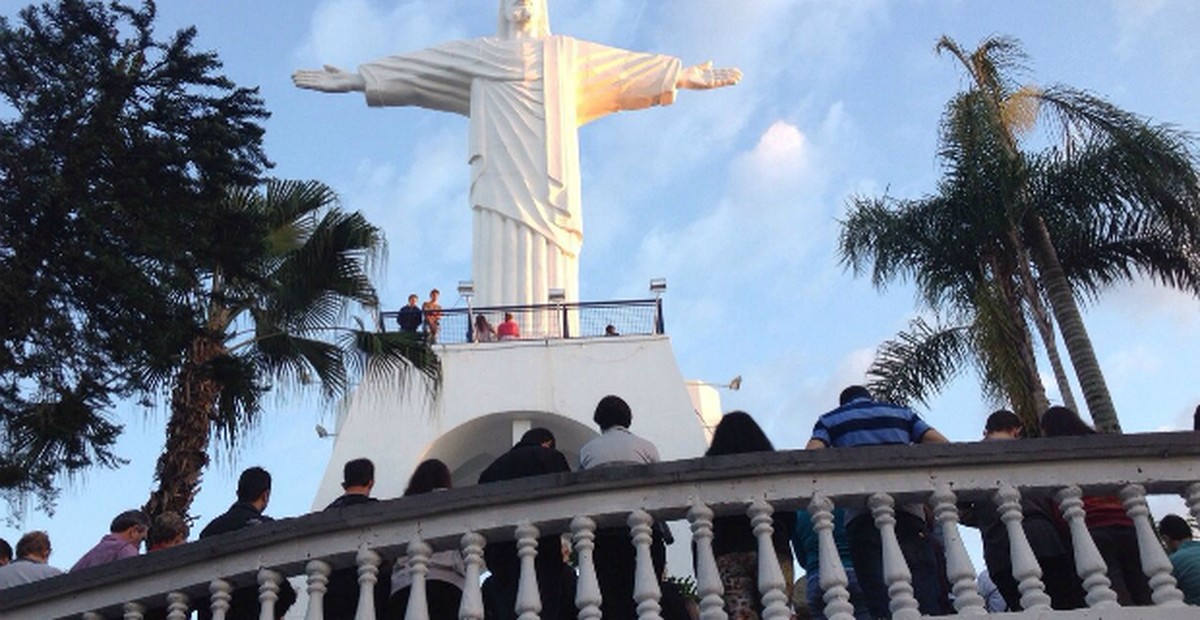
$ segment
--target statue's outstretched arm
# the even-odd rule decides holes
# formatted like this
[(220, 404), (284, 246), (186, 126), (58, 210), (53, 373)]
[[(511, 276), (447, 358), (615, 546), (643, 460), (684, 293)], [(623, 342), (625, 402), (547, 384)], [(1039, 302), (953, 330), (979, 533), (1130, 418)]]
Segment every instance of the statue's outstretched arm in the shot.
[(358, 73), (348, 72), (326, 64), (322, 70), (297, 70), (292, 76), (294, 85), (301, 88), (333, 93), (339, 93), (365, 90), (366, 84), (364, 78)]
[(740, 82), (742, 78), (742, 72), (736, 68), (713, 68), (711, 61), (683, 69), (677, 78), (676, 87), (681, 88), (702, 90), (734, 85)]

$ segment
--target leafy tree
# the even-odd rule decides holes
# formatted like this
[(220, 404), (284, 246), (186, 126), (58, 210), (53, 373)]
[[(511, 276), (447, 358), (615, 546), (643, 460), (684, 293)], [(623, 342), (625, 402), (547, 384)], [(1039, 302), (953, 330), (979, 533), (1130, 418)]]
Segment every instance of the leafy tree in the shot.
[[(970, 54), (944, 36), (937, 47), (961, 61), (973, 84), (949, 103), (943, 129), (943, 156), (948, 157), (947, 178), (932, 201), (955, 204), (953, 215), (938, 221), (952, 230), (955, 218), (967, 214), (958, 227), (971, 230), (975, 244), (960, 247), (964, 257), (976, 252), (982, 261), (999, 249), (1011, 271), (994, 271), (988, 276), (1010, 306), (1009, 337), (1028, 331), (1025, 322), (1031, 314), (1049, 352), (1055, 345), (1053, 329), (1043, 309), (1047, 304), (1061, 333), (1095, 424), (1102, 431), (1119, 432), (1120, 426), (1078, 308), (1079, 297), (1093, 298), (1114, 282), (1145, 276), (1200, 295), (1200, 188), (1190, 136), (1169, 126), (1156, 125), (1088, 93), (1062, 86), (1043, 89), (1018, 85), (1011, 77), (1023, 67), (1024, 55), (1013, 38), (989, 38)], [(971, 271), (961, 264), (905, 254), (890, 258), (876, 252), (898, 252), (903, 240), (890, 247), (873, 243), (872, 239), (906, 234), (903, 227), (866, 234), (855, 229), (880, 220), (859, 217), (865, 203), (860, 199), (843, 229), (843, 258), (857, 270), (874, 260), (877, 284), (894, 276), (949, 269), (950, 279), (931, 285), (963, 290), (952, 283)], [(963, 147), (985, 155), (969, 164), (991, 176), (992, 196), (961, 191), (971, 171), (951, 155)], [(1041, 118), (1066, 147), (1022, 148), (1021, 137)], [(906, 367), (894, 354), (888, 364), (916, 376), (923, 360), (911, 359)], [(985, 360), (995, 359), (993, 352), (976, 344), (974, 350)], [(937, 309), (940, 297), (925, 289), (925, 298)], [(905, 208), (895, 210), (896, 221), (906, 221)], [(888, 268), (892, 264), (903, 264), (907, 273)], [(967, 203), (954, 202), (970, 195)]]
[(239, 88), (219, 73), (221, 66), (216, 54), (192, 50), (195, 29), (182, 30), (163, 40), (154, 36), (154, 3), (132, 7), (85, 0), (65, 0), (22, 9), (16, 24), (0, 17), (0, 90), (7, 105), (0, 109), (0, 435), (0, 485), (12, 498), (35, 492), (45, 504), (53, 500), (56, 478), (95, 466), (121, 463), (111, 448), (122, 427), (108, 415), (115, 398), (148, 397), (172, 374), (201, 316), (180, 291), (191, 287), (199, 265), (212, 263), (212, 254), (238, 248), (255, 223), (212, 213), (227, 187), (256, 183), (268, 162), (261, 148), (261, 121), (268, 116), (255, 90)]
[(264, 223), (252, 256), (236, 251), (212, 256), (217, 260), (201, 268), (205, 277), (189, 300), (203, 313), (203, 327), (195, 333), (172, 384), (171, 409), (164, 450), (159, 459), (156, 474), (159, 486), (145, 507), (151, 515), (167, 510), (186, 515), (208, 460), (210, 436), (216, 436), (232, 448), (243, 431), (254, 426), (261, 411), (259, 396), (276, 380), (318, 385), (327, 397), (345, 392), (349, 376), (364, 373), (395, 378), (413, 367), (427, 377), (426, 386), (436, 385), (438, 366), (436, 355), (417, 336), (403, 332), (379, 332), (343, 325), (347, 311), (354, 305), (375, 309), (377, 296), (365, 273), (369, 263), (383, 251), (382, 233), (357, 213), (346, 213), (336, 207), (336, 197), (327, 186), (315, 182), (271, 181), (262, 192), (253, 187), (230, 191), (219, 210)]

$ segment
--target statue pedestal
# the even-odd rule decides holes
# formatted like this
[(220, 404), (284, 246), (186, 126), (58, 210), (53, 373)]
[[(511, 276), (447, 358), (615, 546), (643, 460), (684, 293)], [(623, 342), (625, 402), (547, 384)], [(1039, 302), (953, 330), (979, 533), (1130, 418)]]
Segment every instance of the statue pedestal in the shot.
[(443, 366), (443, 386), (436, 397), (431, 397), (422, 384), (399, 385), (398, 379), (362, 384), (351, 397), (347, 410), (339, 416), (333, 453), (313, 504), (317, 511), (341, 494), (342, 466), (351, 459), (367, 457), (376, 463), (375, 497), (388, 498), (401, 496), (412, 472), (423, 459), (439, 458), (451, 469), (455, 487), (475, 484), (480, 472), (498, 456), (508, 450), (527, 429), (540, 426), (551, 430), (572, 468), (577, 468), (580, 447), (599, 433), (591, 418), (598, 400), (611, 393), (626, 399), (633, 412), (632, 431), (656, 444), (664, 461), (701, 456), (707, 446), (706, 429), (720, 419), (720, 403), (711, 387), (684, 384), (667, 335), (649, 335), (556, 340), (520, 340), (480, 344), (435, 345)]

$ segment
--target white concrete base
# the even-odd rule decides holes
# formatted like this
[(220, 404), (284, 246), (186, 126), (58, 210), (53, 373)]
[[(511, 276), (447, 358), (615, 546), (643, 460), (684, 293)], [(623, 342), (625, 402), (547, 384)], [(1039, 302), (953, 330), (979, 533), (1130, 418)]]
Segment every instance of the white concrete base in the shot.
[(342, 465), (349, 460), (367, 456), (376, 464), (376, 498), (400, 497), (415, 466), (425, 458), (439, 458), (451, 468), (455, 486), (475, 484), (479, 473), (528, 429), (540, 425), (555, 433), (561, 451), (576, 470), (580, 447), (599, 433), (591, 418), (596, 404), (604, 395), (615, 394), (627, 400), (634, 414), (632, 430), (656, 444), (664, 461), (701, 456), (707, 446), (705, 427), (720, 417), (720, 403), (714, 392), (694, 401), (678, 369), (668, 336), (624, 336), (620, 337), (561, 340), (521, 340), (508, 342), (436, 346), (443, 368), (443, 385), (435, 400), (419, 384), (400, 386), (397, 382), (363, 384), (352, 397), (347, 411), (338, 422), (333, 453), (312, 507), (317, 511), (341, 494)]

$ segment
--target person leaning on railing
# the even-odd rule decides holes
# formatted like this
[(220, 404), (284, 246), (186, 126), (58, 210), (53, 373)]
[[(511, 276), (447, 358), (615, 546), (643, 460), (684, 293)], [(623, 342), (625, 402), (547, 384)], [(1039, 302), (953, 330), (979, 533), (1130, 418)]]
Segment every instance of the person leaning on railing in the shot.
[(32, 531), (24, 535), (18, 542), (15, 552), (16, 558), (11, 562), (0, 567), (0, 589), (21, 585), (63, 574), (62, 570), (48, 565), (48, 559), (51, 553), (52, 549), (48, 534), (43, 531)]

